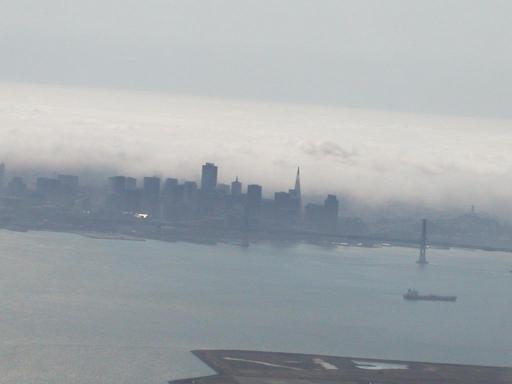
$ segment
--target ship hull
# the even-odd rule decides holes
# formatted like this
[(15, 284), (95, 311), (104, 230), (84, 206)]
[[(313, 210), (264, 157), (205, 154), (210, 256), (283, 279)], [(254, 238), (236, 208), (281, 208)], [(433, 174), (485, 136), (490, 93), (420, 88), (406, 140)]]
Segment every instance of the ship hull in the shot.
[(406, 300), (415, 301), (441, 301), (454, 302), (458, 299), (456, 296), (441, 296), (429, 295), (425, 295), (411, 296), (405, 295), (402, 297)]

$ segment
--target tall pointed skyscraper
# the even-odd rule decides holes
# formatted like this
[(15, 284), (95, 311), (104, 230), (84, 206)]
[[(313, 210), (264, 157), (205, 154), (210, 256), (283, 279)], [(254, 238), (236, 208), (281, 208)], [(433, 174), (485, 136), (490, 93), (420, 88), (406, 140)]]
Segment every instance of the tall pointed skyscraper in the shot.
[(300, 167), (298, 167), (297, 170), (295, 185), (293, 192), (293, 196), (295, 201), (296, 213), (297, 217), (299, 221), (302, 221), (302, 198), (301, 193), (300, 172)]
[(297, 170), (295, 185), (294, 189), (294, 193), (296, 198), (301, 199), (301, 194), (300, 175), (300, 167), (298, 167)]

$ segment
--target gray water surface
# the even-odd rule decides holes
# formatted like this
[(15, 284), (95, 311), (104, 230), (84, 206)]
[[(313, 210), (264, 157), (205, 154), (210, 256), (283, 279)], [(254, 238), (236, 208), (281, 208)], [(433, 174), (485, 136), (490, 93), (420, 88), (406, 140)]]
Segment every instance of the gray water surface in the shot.
[[(280, 247), (260, 243), (247, 249), (228, 245), (206, 246), (183, 243), (141, 242), (90, 239), (79, 235), (42, 232), (18, 233), (0, 230), (0, 383), (151, 383), (162, 384), (171, 379), (209, 374), (210, 370), (188, 353), (193, 348), (238, 348), (458, 363), (512, 366), (512, 254), (466, 250), (429, 250), (429, 266), (421, 267), (416, 264), (417, 250), (393, 247), (373, 249), (348, 247), (329, 249), (307, 245)], [(459, 295), (456, 303), (428, 302), (405, 302), (401, 296), (409, 286), (424, 292)]]

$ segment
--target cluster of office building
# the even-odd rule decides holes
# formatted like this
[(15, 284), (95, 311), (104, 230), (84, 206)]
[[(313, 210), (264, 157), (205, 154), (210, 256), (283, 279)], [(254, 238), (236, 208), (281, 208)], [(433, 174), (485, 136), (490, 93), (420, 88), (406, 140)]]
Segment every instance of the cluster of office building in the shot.
[[(215, 220), (233, 228), (247, 228), (257, 226), (273, 226), (335, 232), (337, 227), (339, 204), (336, 196), (329, 194), (324, 204), (308, 204), (303, 207), (299, 168), (297, 172), (294, 187), (286, 191), (275, 192), (273, 198), (264, 198), (262, 185), (249, 184), (245, 189), (238, 177), (229, 184), (218, 183), (218, 167), (212, 163), (202, 165), (200, 182), (190, 181), (180, 182), (175, 178), (144, 177), (139, 184), (135, 177), (121, 175), (109, 177), (107, 188), (102, 204), (98, 204), (98, 210), (106, 219), (121, 220), (145, 219), (154, 221), (191, 224)], [(0, 167), (0, 185), (6, 198), (26, 200), (52, 206), (72, 207), (74, 203), (80, 202), (80, 208), (89, 208), (91, 199), (80, 186), (78, 175), (58, 175), (54, 177), (37, 177), (34, 188), (29, 188), (21, 177), (15, 176), (5, 183), (5, 167), (2, 163)]]
[(21, 202), (25, 201), (33, 204), (38, 203), (43, 204), (66, 205), (70, 205), (74, 204), (80, 190), (79, 181), (79, 177), (75, 175), (60, 174), (53, 178), (49, 177), (36, 177), (35, 188), (30, 188), (21, 176), (13, 176), (8, 183), (5, 179), (5, 163), (0, 164), (0, 192), (4, 198), (9, 198), (11, 202), (17, 199)]
[(218, 183), (218, 167), (212, 163), (207, 163), (202, 166), (200, 185), (192, 181), (179, 182), (176, 178), (167, 178), (163, 180), (157, 177), (144, 177), (141, 186), (137, 187), (137, 179), (126, 176), (109, 177), (109, 188), (107, 200), (107, 209), (112, 215), (133, 214), (141, 213), (143, 218), (149, 217), (169, 222), (191, 222), (214, 218), (222, 218), (230, 226), (277, 225), (284, 227), (304, 227), (317, 230), (336, 231), (339, 205), (336, 195), (329, 195), (323, 204), (308, 204), (303, 208), (299, 170), (298, 168), (294, 187), (287, 191), (275, 192), (273, 199), (264, 198), (262, 185), (249, 184), (245, 190), (238, 177), (229, 184)]

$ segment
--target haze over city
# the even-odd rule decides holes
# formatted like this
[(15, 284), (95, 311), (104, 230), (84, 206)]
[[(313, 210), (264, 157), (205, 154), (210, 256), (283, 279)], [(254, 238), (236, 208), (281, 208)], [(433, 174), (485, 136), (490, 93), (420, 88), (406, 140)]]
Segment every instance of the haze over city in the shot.
[(311, 196), (329, 193), (340, 193), (371, 203), (386, 203), (393, 199), (422, 204), (436, 208), (451, 207), (467, 211), (471, 205), (493, 212), (508, 212), (511, 202), (507, 192), (512, 186), (512, 156), (509, 150), (509, 120), (427, 115), (341, 107), (184, 96), (152, 92), (88, 89), (73, 87), (3, 83), (0, 87), (0, 95), (6, 102), (1, 106), (0, 123), (6, 139), (0, 142), (0, 152), (11, 171), (24, 170), (34, 177), (66, 172), (98, 173), (102, 179), (115, 173), (169, 176), (190, 180), (199, 180), (198, 164), (212, 160), (221, 167), (220, 180), (230, 183), (238, 174), (245, 183), (259, 183), (265, 185), (267, 194), (292, 184), (295, 166), (302, 166), (304, 181), (304, 193)]
[(381, 383), (511, 384), (512, 305), (512, 149), (512, 1), (499, 0), (11, 0), (0, 5), (0, 383), (104, 384), (265, 384)]
[(289, 184), (295, 166), (302, 166), (307, 182), (304, 186), (305, 194), (343, 193), (373, 204), (399, 200), (441, 208), (469, 209), (470, 204), (491, 212), (510, 213), (511, 202), (506, 193), (512, 185), (508, 101), (512, 80), (507, 71), (512, 58), (507, 48), (512, 29), (506, 19), (512, 7), (509, 2), (439, 1), (418, 4), (407, 1), (305, 1), (180, 1), (76, 1), (72, 2), (24, 0), (3, 4), (0, 49), (6, 53), (0, 63), (2, 110), (0, 117), (0, 154), (11, 170), (27, 168), (38, 175), (66, 170), (92, 173), (127, 172), (137, 175), (154, 174), (198, 180), (197, 164), (213, 160), (222, 167), (221, 180), (230, 181), (238, 174), (276, 190)]

